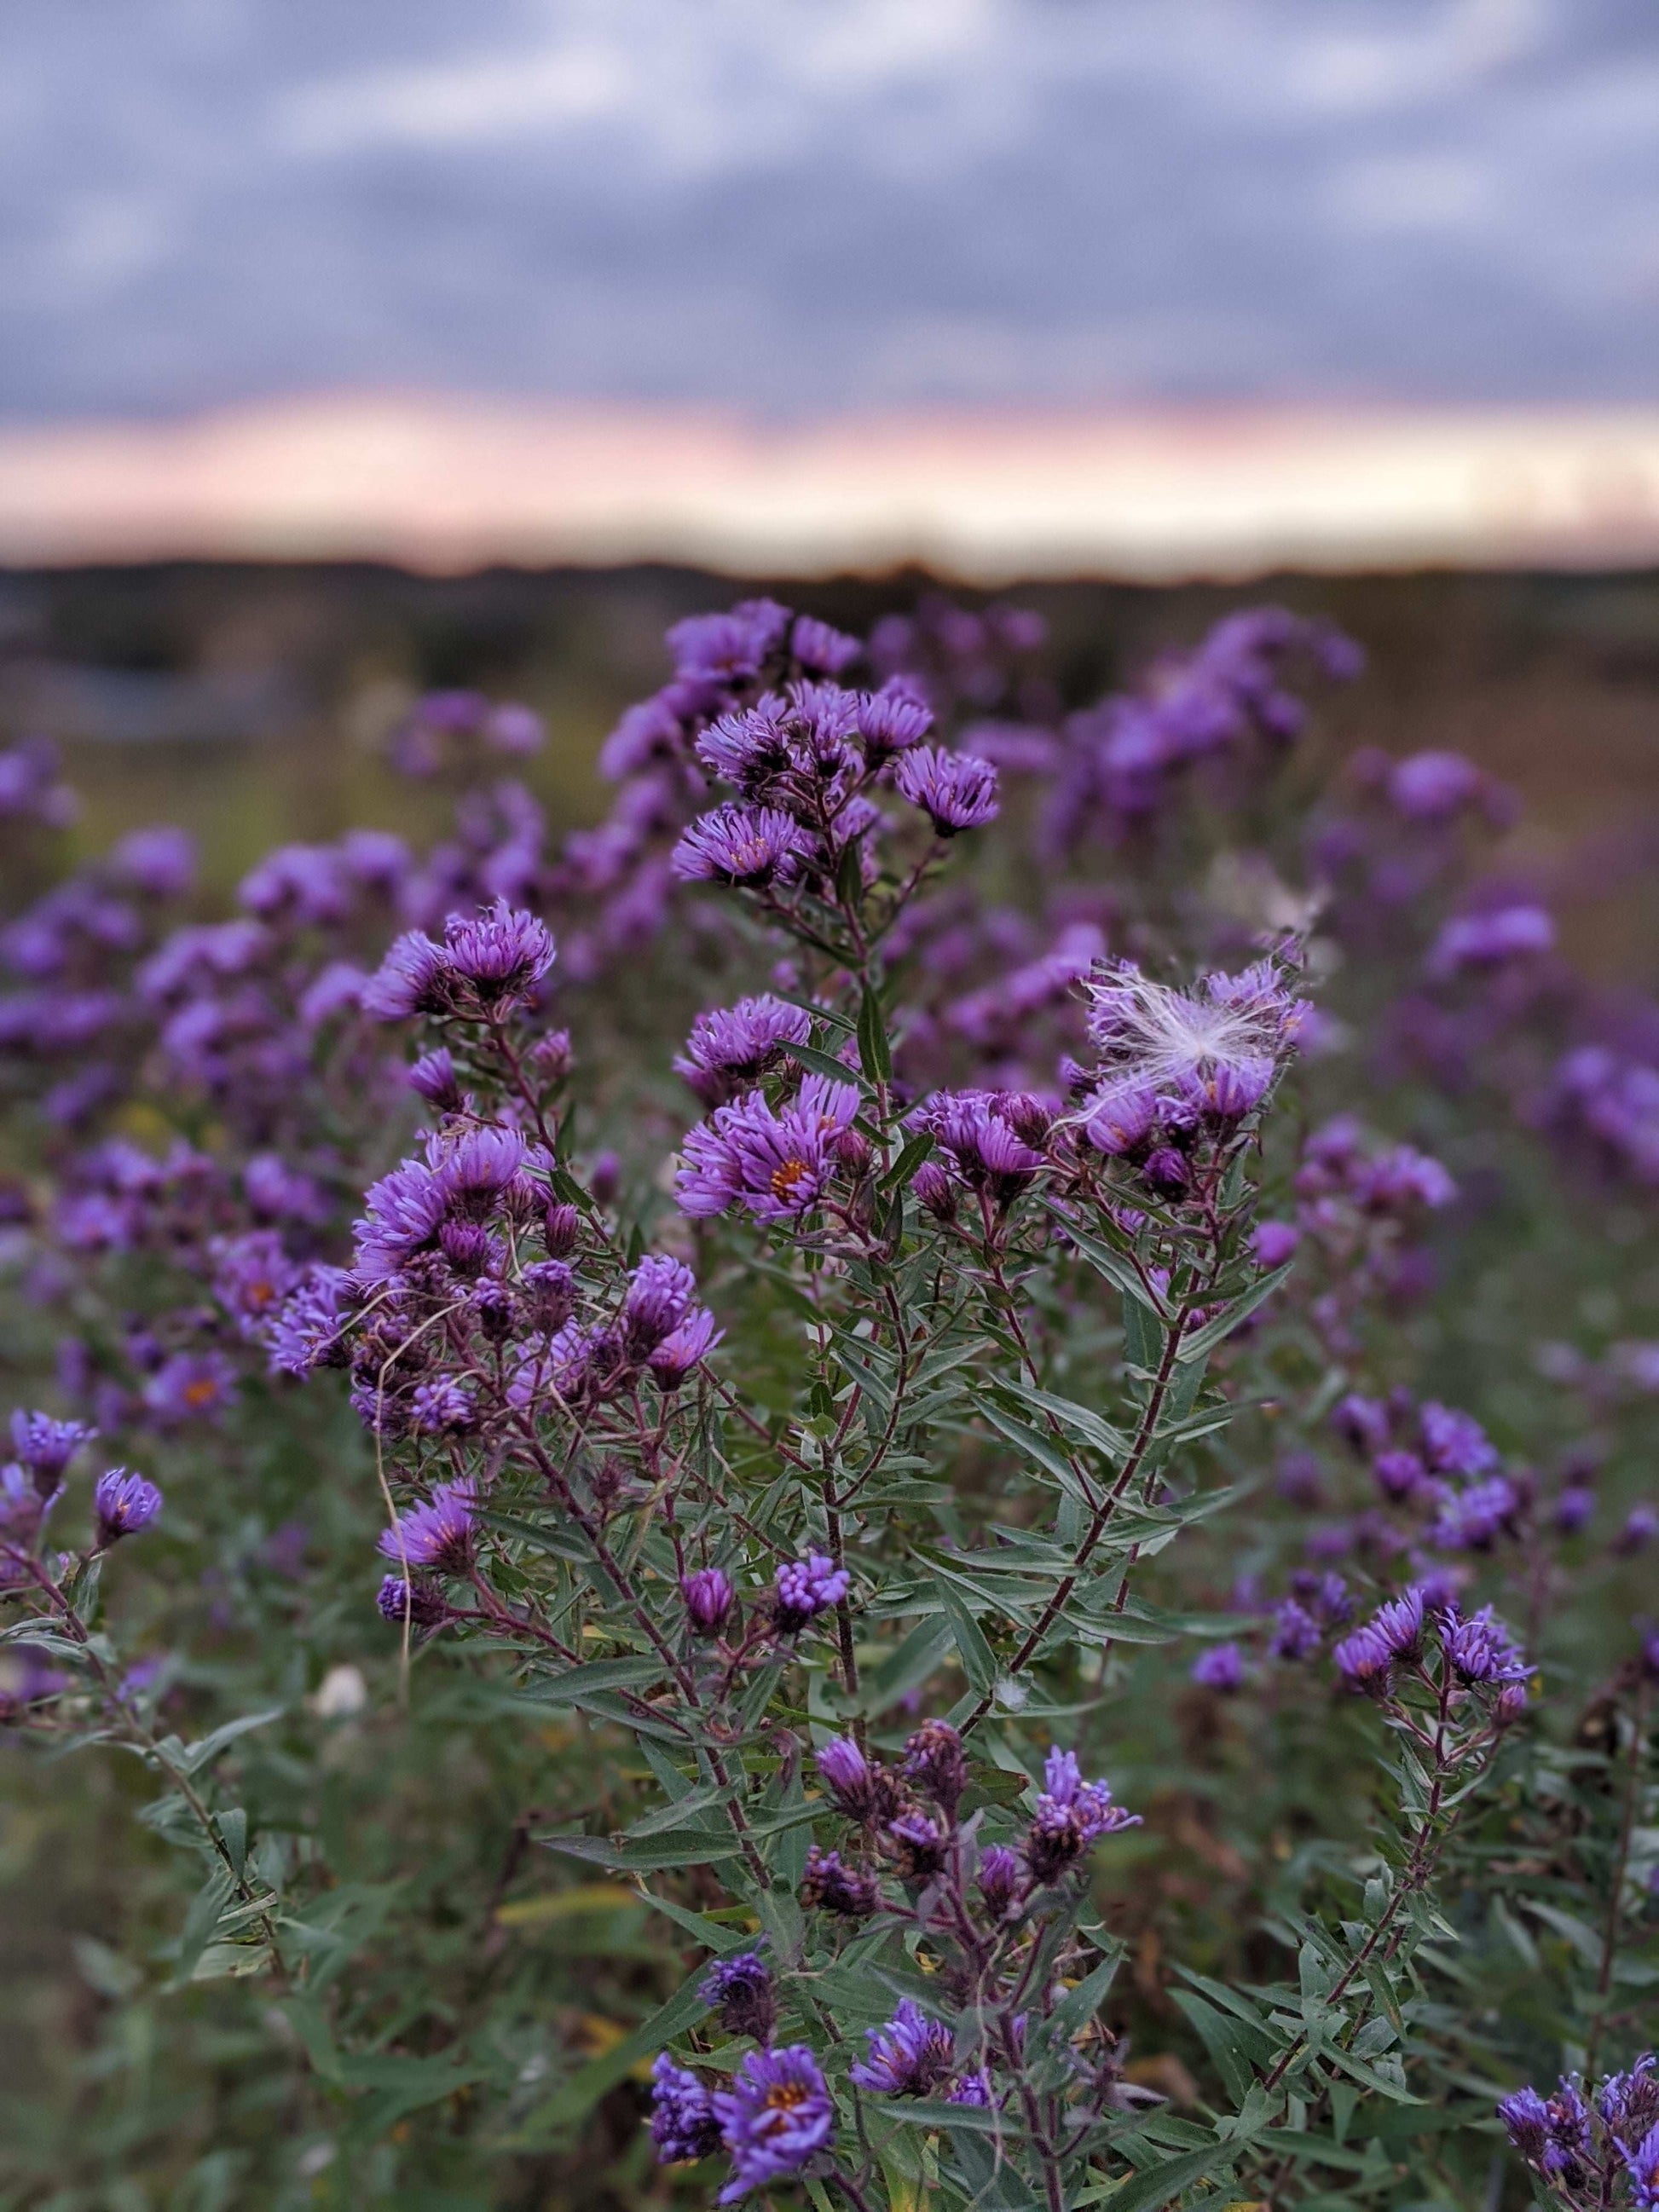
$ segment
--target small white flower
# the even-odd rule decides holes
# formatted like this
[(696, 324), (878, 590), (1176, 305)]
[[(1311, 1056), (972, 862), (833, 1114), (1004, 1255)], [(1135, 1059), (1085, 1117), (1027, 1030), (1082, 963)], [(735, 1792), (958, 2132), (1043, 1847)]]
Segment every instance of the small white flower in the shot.
[(308, 1702), (313, 1712), (321, 1719), (348, 1719), (362, 1711), (368, 1703), (368, 1691), (364, 1677), (356, 1666), (345, 1662), (330, 1668)]

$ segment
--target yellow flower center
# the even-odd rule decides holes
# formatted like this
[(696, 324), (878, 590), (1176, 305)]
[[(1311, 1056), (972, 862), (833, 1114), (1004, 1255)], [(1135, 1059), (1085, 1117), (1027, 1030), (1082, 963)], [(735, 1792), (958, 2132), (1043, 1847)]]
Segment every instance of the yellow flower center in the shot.
[(795, 1194), (800, 1184), (808, 1178), (811, 1171), (805, 1162), (792, 1158), (780, 1164), (773, 1172), (769, 1184), (771, 1194), (781, 1202), (786, 1201)]

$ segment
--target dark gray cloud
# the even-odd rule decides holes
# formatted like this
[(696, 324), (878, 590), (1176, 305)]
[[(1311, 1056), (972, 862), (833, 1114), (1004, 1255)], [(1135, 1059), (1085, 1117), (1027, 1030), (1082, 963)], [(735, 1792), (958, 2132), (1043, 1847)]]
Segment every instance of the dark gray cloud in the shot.
[(1659, 349), (1659, 21), (1645, 0), (5, 0), (0, 110), (0, 409), (13, 418), (179, 410), (274, 392), (360, 385), (709, 400), (770, 410), (939, 400), (1384, 398), (1413, 400), (1651, 399)]

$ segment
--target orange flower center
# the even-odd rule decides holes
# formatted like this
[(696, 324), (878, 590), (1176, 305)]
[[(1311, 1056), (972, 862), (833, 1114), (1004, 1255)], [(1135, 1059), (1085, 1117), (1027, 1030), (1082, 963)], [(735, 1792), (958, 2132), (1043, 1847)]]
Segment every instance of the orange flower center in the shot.
[(769, 1185), (771, 1194), (781, 1203), (793, 1196), (803, 1182), (808, 1178), (811, 1171), (806, 1163), (792, 1158), (780, 1164), (772, 1174)]
[(191, 1407), (201, 1407), (211, 1403), (216, 1394), (216, 1384), (211, 1378), (199, 1378), (185, 1385), (183, 1394), (185, 1402)]

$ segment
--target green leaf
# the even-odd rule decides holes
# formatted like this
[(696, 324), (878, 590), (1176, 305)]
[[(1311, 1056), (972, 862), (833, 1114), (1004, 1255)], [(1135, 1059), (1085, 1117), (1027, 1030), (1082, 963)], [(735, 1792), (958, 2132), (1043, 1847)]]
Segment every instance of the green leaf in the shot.
[(935, 1587), (964, 1671), (973, 1689), (982, 1696), (993, 1692), (1000, 1673), (993, 1650), (959, 1592), (942, 1576), (935, 1577)]
[(1286, 1280), (1295, 1264), (1294, 1259), (1259, 1280), (1251, 1290), (1197, 1331), (1182, 1336), (1176, 1357), (1184, 1364), (1205, 1356), (1221, 1342)]
[(649, 2059), (708, 2010), (696, 1989), (704, 1974), (701, 1966), (687, 1984), (634, 2031), (585, 2066), (534, 2112), (526, 2126), (555, 2128), (580, 2118), (642, 2059)]
[(180, 1755), (171, 1762), (174, 1771), (192, 1777), (240, 1736), (267, 1725), (281, 1717), (286, 1708), (280, 1705), (261, 1712), (240, 1716), (228, 1722), (193, 1745), (180, 1747)]
[(1272, 2060), (1272, 2050), (1266, 2039), (1248, 2027), (1243, 2021), (1224, 2014), (1190, 1990), (1173, 1989), (1169, 1992), (1198, 2034), (1222, 2079), (1231, 2099), (1240, 2104), (1249, 2094), (1254, 2078), (1253, 2063)]
[(1115, 1250), (1109, 1244), (1082, 1230), (1060, 1206), (1050, 1203), (1048, 1210), (1082, 1255), (1107, 1280), (1123, 1295), (1152, 1305), (1154, 1300), (1129, 1258)]
[(999, 1393), (1010, 1396), (1028, 1407), (1048, 1413), (1109, 1458), (1121, 1462), (1131, 1449), (1131, 1439), (1103, 1419), (1098, 1413), (1075, 1401), (1031, 1385), (1009, 1381), (996, 1385)]
[(653, 1872), (672, 1867), (705, 1864), (740, 1856), (741, 1846), (732, 1835), (704, 1829), (683, 1829), (637, 1844), (579, 1835), (538, 1837), (537, 1841), (550, 1849), (618, 1872)]
[(809, 1072), (817, 1073), (835, 1082), (844, 1085), (859, 1083), (858, 1073), (834, 1057), (813, 1047), (803, 1044), (791, 1044), (788, 1048), (789, 1055)]
[(891, 1075), (890, 1048), (884, 1012), (877, 995), (866, 979), (862, 987), (857, 1023), (857, 1031), (861, 1065), (872, 1084), (890, 1082)]
[(908, 1183), (917, 1169), (929, 1156), (935, 1147), (936, 1139), (932, 1132), (921, 1131), (911, 1136), (906, 1142), (883, 1182), (883, 1188), (896, 1189)]
[(1122, 1302), (1125, 1356), (1130, 1367), (1149, 1373), (1157, 1368), (1164, 1352), (1164, 1331), (1158, 1318), (1138, 1292), (1125, 1294)]
[(236, 1888), (234, 1878), (227, 1869), (216, 1864), (190, 1906), (177, 1945), (174, 1970), (169, 1987), (176, 1989), (189, 1982), (206, 1946), (218, 1927), (225, 1907)]
[(1112, 2212), (1158, 2212), (1190, 2186), (1236, 2161), (1243, 2145), (1239, 2138), (1180, 2154), (1135, 2172), (1103, 2201)]

